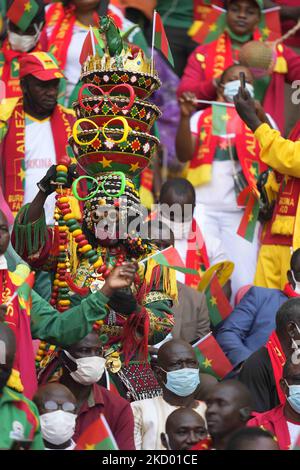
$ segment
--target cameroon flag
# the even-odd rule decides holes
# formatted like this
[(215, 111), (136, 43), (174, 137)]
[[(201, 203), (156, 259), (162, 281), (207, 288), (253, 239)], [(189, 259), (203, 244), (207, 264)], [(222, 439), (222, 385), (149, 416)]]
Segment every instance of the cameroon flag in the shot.
[(193, 345), (200, 367), (200, 371), (214, 376), (218, 379), (222, 379), (233, 369), (232, 365), (225, 355), (218, 343), (210, 331), (210, 333)]
[(75, 450), (119, 450), (116, 442), (104, 415), (100, 413), (99, 419), (92, 423), (83, 433), (79, 438)]
[(206, 298), (209, 315), (211, 323), (215, 326), (229, 316), (233, 309), (228, 300), (219, 282), (216, 274), (214, 274), (210, 282), (205, 291)]
[(14, 0), (7, 12), (7, 16), (10, 21), (15, 25), (19, 27), (24, 32), (29, 26), (39, 10), (39, 6), (35, 0)]

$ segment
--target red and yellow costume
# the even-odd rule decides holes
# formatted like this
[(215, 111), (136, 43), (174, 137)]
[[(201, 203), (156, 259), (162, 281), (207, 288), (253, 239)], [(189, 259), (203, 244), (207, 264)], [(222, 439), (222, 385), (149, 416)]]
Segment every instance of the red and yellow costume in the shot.
[(272, 129), (266, 124), (262, 124), (256, 131), (255, 136), (261, 145), (261, 160), (275, 170), (275, 174), (268, 180), (268, 190), (275, 200), (275, 205), (272, 220), (266, 224), (262, 234), (262, 244), (259, 255), (255, 280), (256, 285), (264, 287), (284, 289), (286, 281), (286, 273), (290, 268), (290, 260), (292, 251), (300, 248), (300, 207), (299, 203), (300, 191), (300, 165), (299, 161), (300, 141), (295, 142), (282, 138), (279, 132)]

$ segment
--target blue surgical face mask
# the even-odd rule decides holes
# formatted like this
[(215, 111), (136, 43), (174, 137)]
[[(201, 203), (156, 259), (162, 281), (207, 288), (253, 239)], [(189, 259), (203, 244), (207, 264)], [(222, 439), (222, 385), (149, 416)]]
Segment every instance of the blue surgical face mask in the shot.
[(184, 397), (191, 395), (197, 388), (200, 383), (199, 369), (189, 368), (185, 368), (168, 372), (161, 368), (166, 373), (167, 377), (166, 388), (176, 395)]
[[(234, 102), (234, 96), (238, 94), (239, 89), (241, 85), (239, 80), (235, 80), (233, 81), (227, 82), (224, 86), (224, 96), (228, 102)], [(252, 98), (254, 98), (254, 88), (252, 84), (248, 83), (245, 84), (247, 90)]]
[(287, 398), (287, 400), (292, 408), (298, 413), (300, 413), (300, 385), (289, 385), (286, 380), (285, 380), (287, 387), (288, 385), (289, 391), (289, 395)]

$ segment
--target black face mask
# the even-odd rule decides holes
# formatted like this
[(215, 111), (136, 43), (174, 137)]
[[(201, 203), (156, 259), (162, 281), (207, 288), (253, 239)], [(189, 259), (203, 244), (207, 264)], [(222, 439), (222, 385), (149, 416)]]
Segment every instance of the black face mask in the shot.
[(11, 368), (10, 370), (4, 369), (0, 369), (0, 393), (1, 393), (9, 378), (11, 374)]
[(135, 298), (132, 293), (130, 288), (122, 288), (124, 289), (119, 289), (114, 292), (109, 301), (108, 304), (113, 310), (117, 312), (125, 315), (129, 315), (135, 311), (137, 307), (137, 303)]

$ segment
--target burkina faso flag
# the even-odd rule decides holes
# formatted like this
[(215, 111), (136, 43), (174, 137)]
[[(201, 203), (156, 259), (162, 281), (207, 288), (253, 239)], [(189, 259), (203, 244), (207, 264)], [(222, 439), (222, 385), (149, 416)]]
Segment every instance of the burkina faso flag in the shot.
[(35, 0), (14, 0), (7, 12), (7, 16), (10, 21), (15, 25), (19, 27), (24, 32), (29, 26), (39, 10), (39, 6)]
[(224, 136), (230, 134), (240, 134), (242, 131), (242, 122), (233, 104), (229, 103), (223, 103), (218, 104), (213, 104), (212, 109), (212, 134), (218, 136)]
[(78, 440), (75, 450), (118, 450), (118, 447), (108, 424), (103, 414), (100, 414), (99, 419), (92, 423), (81, 435)]
[(259, 23), (258, 28), (262, 36), (262, 41), (274, 41), (282, 36), (280, 18), (280, 9), (272, 8), (261, 14), (261, 18)]
[(239, 226), (237, 231), (238, 235), (239, 235), (250, 242), (252, 242), (254, 237), (256, 224), (258, 219), (259, 211), (259, 196), (257, 192), (254, 188), (246, 187), (239, 196), (238, 201), (238, 205), (246, 206)]
[(151, 258), (158, 264), (173, 269), (177, 270), (183, 273), (198, 275), (199, 277), (199, 273), (197, 270), (186, 267), (177, 250), (172, 246), (169, 247), (150, 256), (144, 260), (141, 260), (140, 263), (144, 262)]
[(83, 44), (79, 59), (80, 64), (82, 65), (86, 61), (89, 56), (97, 55), (100, 57), (102, 57), (104, 53), (103, 49), (104, 45), (99, 33), (95, 28), (90, 27), (90, 29), (87, 34)]
[(159, 14), (155, 11), (154, 10), (153, 24), (153, 28), (154, 32), (153, 37), (153, 43), (156, 49), (160, 50), (172, 66), (173, 68), (174, 66), (174, 61), (168, 41), (163, 24), (163, 23)]
[(200, 44), (206, 44), (215, 41), (223, 32), (225, 28), (226, 24), (226, 12), (217, 9), (211, 8), (211, 11), (207, 15), (204, 21), (195, 21), (190, 29), (188, 33), (196, 43)]
[(215, 326), (229, 316), (233, 309), (228, 300), (219, 282), (216, 274), (214, 274), (210, 282), (205, 291), (207, 305), (209, 313), (210, 322)]
[(201, 339), (195, 344), (193, 345), (198, 361), (199, 361), (200, 371), (214, 376), (218, 379), (222, 379), (234, 368), (215, 339), (211, 333), (210, 333)]

